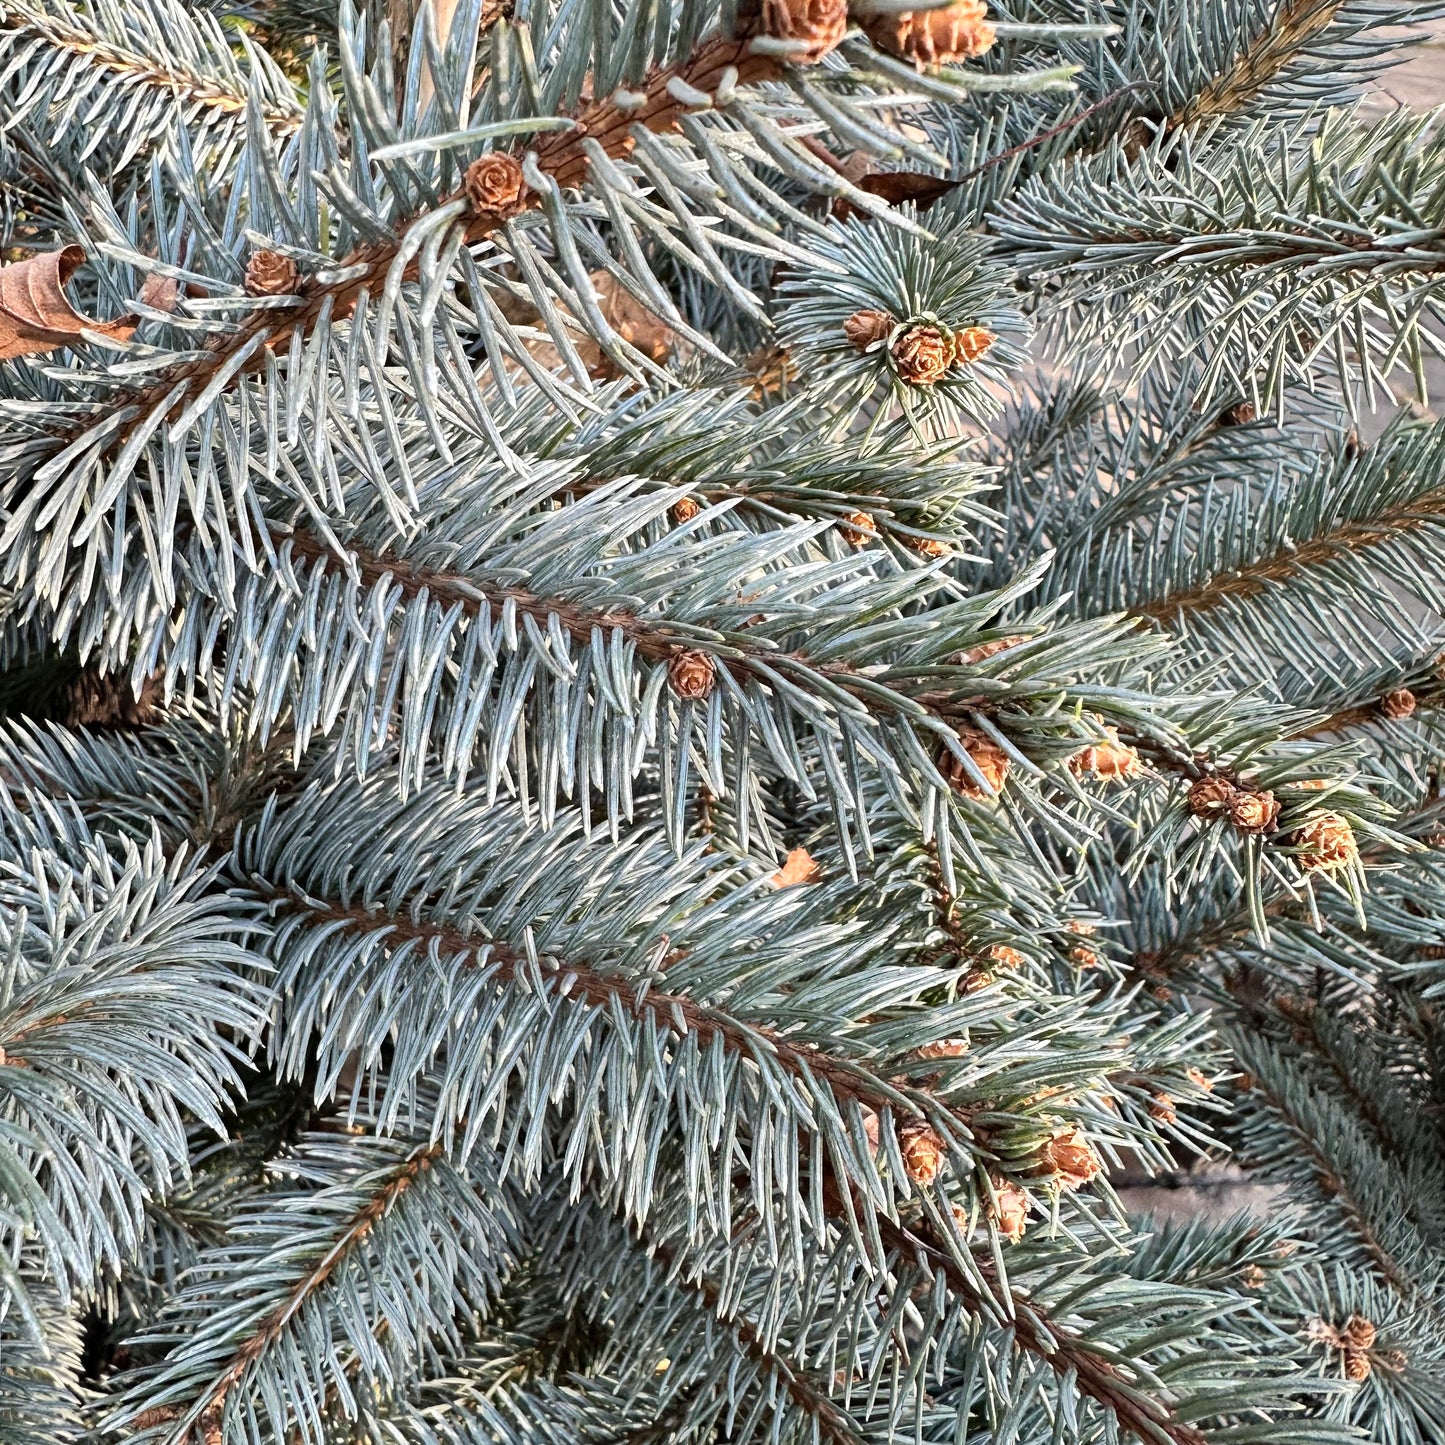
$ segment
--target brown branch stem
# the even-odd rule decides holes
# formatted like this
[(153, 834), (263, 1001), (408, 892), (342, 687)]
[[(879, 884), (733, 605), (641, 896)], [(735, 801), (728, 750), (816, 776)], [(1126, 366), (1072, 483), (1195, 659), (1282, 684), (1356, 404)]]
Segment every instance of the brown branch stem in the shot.
[(1385, 543), (1401, 533), (1439, 524), (1445, 517), (1445, 488), (1438, 488), (1392, 505), (1370, 519), (1343, 521), (1327, 531), (1291, 547), (1283, 547), (1243, 567), (1215, 577), (1197, 588), (1177, 593), (1134, 610), (1134, 615), (1162, 624), (1181, 617), (1208, 611), (1229, 601), (1253, 598), (1309, 567), (1323, 565), (1338, 556)]
[[(895, 1093), (857, 1075), (849, 1065), (818, 1050), (792, 1044), (766, 1026), (739, 1023), (683, 995), (649, 991), (642, 1000), (620, 980), (609, 979), (587, 964), (567, 963), (563, 970), (574, 981), (569, 993), (602, 1010), (619, 1001), (635, 1018), (650, 1013), (653, 1022), (680, 1038), (693, 1033), (704, 1045), (717, 1037), (729, 1048), (747, 1055), (760, 1045), (796, 1078), (823, 1078), (839, 1093), (868, 1107), (896, 1109), (899, 1101)], [(1111, 1411), (1125, 1428), (1158, 1445), (1203, 1445), (1203, 1435), (1173, 1418), (1167, 1407), (1127, 1385), (1117, 1369), (1062, 1327), (1046, 1320), (1038, 1309), (1016, 1293), (1011, 1297), (1015, 1337), (1021, 1348), (1048, 1359), (1061, 1375), (1073, 1372), (1082, 1391)], [(488, 962), (504, 979), (513, 977), (524, 959), (494, 940), (474, 938), (453, 927), (318, 902), (292, 894), (272, 893), (273, 902), (347, 928), (386, 931), (390, 939), (435, 941), (458, 955), (476, 956), (485, 948)], [(998, 1302), (986, 1303), (967, 1275), (942, 1246), (881, 1216), (876, 1217), (884, 1247), (925, 1256), (975, 1311), (994, 1312)], [(967, 1117), (939, 1102), (935, 1112), (949, 1112), (966, 1128)], [(835, 1213), (843, 1208), (841, 1198), (834, 1197)], [(851, 1445), (853, 1437), (835, 1436)]]
[(189, 1437), (189, 1426), (220, 1407), (251, 1365), (276, 1343), (289, 1323), (367, 1236), (399, 1198), (418, 1182), (444, 1153), (445, 1144), (440, 1142), (417, 1150), (393, 1170), (363, 1206), (350, 1216), (338, 1237), (315, 1267), (294, 1285), (285, 1299), (269, 1312), (241, 1346), (234, 1352), (228, 1365), (206, 1394), (190, 1408), (186, 1416), (186, 1428), (173, 1438), (183, 1441)]
[[(650, 989), (641, 994), (628, 980), (604, 974), (585, 961), (559, 960), (558, 980), (570, 979), (565, 995), (606, 1013), (617, 1003), (639, 1021), (645, 1020), (678, 1038), (694, 1037), (703, 1048), (718, 1040), (731, 1052), (747, 1058), (765, 1055), (799, 1081), (824, 1080), (836, 1095), (879, 1113), (906, 1111), (910, 1103), (933, 1119), (951, 1118), (958, 1131), (966, 1137), (972, 1125), (967, 1111), (911, 1084), (880, 1083), (849, 1062), (809, 1042), (792, 1042), (769, 1025), (740, 1020), (683, 994)], [(507, 983), (515, 977), (525, 957), (498, 940), (471, 935), (454, 926), (324, 902), (257, 883), (252, 884), (278, 906), (359, 932), (385, 932), (389, 943), (411, 940), (438, 944), (467, 967), (491, 967)]]
[(720, 1288), (704, 1274), (689, 1274), (677, 1268), (676, 1254), (664, 1243), (640, 1236), (638, 1242), (665, 1266), (674, 1284), (697, 1295), (707, 1310), (733, 1333), (748, 1356), (778, 1379), (791, 1400), (816, 1423), (821, 1437), (835, 1445), (860, 1445), (861, 1437), (851, 1421), (826, 1393), (817, 1389), (799, 1367), (766, 1346), (761, 1335), (748, 1317), (738, 1312), (728, 1313)]
[[(13, 0), (7, 0), (0, 28), (18, 34), (30, 32), (57, 49), (85, 59), (98, 68), (107, 70), (118, 76), (125, 85), (144, 84), (172, 93), (177, 99), (204, 106), (225, 116), (239, 116), (245, 113), (250, 99), (244, 91), (226, 90), (208, 78), (187, 71), (159, 66), (100, 41), (80, 28), (65, 25), (55, 13), (38, 13)], [(279, 134), (289, 134), (301, 128), (302, 116), (300, 105), (293, 110), (263, 110), (264, 124)]]
[[(1170, 1406), (1144, 1393), (1115, 1366), (1067, 1328), (1048, 1318), (1040, 1307), (1012, 1289), (1005, 1300), (982, 1293), (945, 1244), (925, 1225), (910, 1226), (880, 1216), (876, 1222), (883, 1245), (900, 1255), (917, 1257), (930, 1272), (941, 1273), (973, 1314), (996, 1315), (1002, 1306), (1009, 1308), (1009, 1325), (1019, 1348), (1048, 1361), (1059, 1377), (1073, 1376), (1079, 1390), (1114, 1415), (1120, 1426), (1154, 1445), (1206, 1445), (1206, 1437), (1195, 1428), (1175, 1418)], [(976, 1260), (975, 1265), (986, 1284), (998, 1286), (996, 1270), (988, 1261)]]
[[(500, 586), (374, 554), (351, 542), (347, 552), (363, 584), (372, 587), (389, 575), (410, 601), (424, 593), (448, 603), (459, 603), (470, 615), (497, 617), (506, 606), (545, 625), (553, 616), (576, 642), (588, 645), (595, 629), (622, 632), (645, 660), (663, 663), (701, 647), (711, 652), (715, 645), (670, 629), (666, 622), (649, 620), (624, 609), (592, 610), (583, 605), (540, 595), (520, 586)], [(750, 651), (733, 638), (717, 661), (740, 681), (778, 668), (811, 672), (875, 709), (880, 703), (875, 690), (859, 685), (854, 665), (844, 662), (813, 661), (800, 652)], [(952, 724), (968, 709), (989, 710), (992, 700), (984, 695), (956, 696), (946, 691), (915, 694), (899, 692), (900, 704), (911, 701), (939, 720)], [(273, 534), (278, 545), (289, 541), (293, 555), (315, 565), (341, 564), (343, 560), (325, 542), (304, 530)]]
[[(334, 321), (349, 316), (363, 292), (372, 292), (383, 282), (412, 229), (432, 213), (424, 210), (403, 222), (391, 237), (362, 244), (337, 261), (331, 272), (348, 277), (339, 281), (317, 272), (303, 279), (296, 293), (301, 303), (289, 312), (254, 310), (215, 348), (167, 369), (146, 385), (121, 390), (113, 397), (114, 407), (135, 406), (136, 420), (115, 430), (106, 442), (107, 451), (117, 451), (158, 406), (166, 405), (165, 420), (177, 417), (238, 354), (256, 342), (255, 352), (227, 379), (228, 390), (244, 376), (265, 368), (267, 352), (286, 348), (297, 333), (306, 338), (326, 311)], [(612, 96), (589, 104), (577, 114), (570, 129), (538, 135), (532, 147), (539, 169), (564, 189), (582, 186), (590, 165), (583, 142), (590, 138), (611, 158), (625, 157), (634, 147), (633, 127), (665, 132), (689, 110), (668, 89), (674, 79), (696, 91), (715, 92), (727, 71), (736, 70), (738, 83), (752, 83), (782, 74), (782, 64), (774, 58), (752, 54), (750, 41), (716, 36), (702, 42), (689, 57), (673, 65), (653, 68), (641, 86), (641, 102), (621, 109)], [(467, 242), (480, 241), (500, 228), (501, 219), (472, 211), (464, 225)], [(456, 201), (462, 191), (441, 198), (442, 205)], [(59, 446), (71, 441), (77, 433), (56, 439)], [(176, 398), (166, 402), (178, 382), (182, 384)]]
[(1336, 1203), (1385, 1282), (1406, 1300), (1414, 1293), (1393, 1257), (1376, 1236), (1362, 1208), (1333, 1164), (1314, 1136), (1292, 1112), (1284, 1099), (1255, 1078), (1249, 1086), (1286, 1125), (1307, 1158), (1320, 1189)]
[(1200, 121), (1231, 114), (1257, 97), (1295, 61), (1301, 49), (1323, 34), (1335, 20), (1343, 0), (1287, 0), (1272, 16), (1268, 27), (1250, 39), (1229, 67), (1166, 121), (1168, 131)]

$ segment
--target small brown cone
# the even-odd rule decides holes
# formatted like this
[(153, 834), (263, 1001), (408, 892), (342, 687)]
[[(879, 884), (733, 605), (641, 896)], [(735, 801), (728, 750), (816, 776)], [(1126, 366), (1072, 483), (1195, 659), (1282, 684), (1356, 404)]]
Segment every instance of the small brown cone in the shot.
[(1153, 1096), (1148, 1110), (1150, 1117), (1158, 1122), (1169, 1124), (1177, 1123), (1177, 1113), (1172, 1097), (1162, 1092)]
[(1080, 1129), (1072, 1127), (1059, 1132), (1043, 1146), (1039, 1156), (1040, 1162), (1053, 1181), (1063, 1189), (1074, 1190), (1090, 1182), (1101, 1170), (1102, 1166), (1091, 1144)]
[(900, 1150), (908, 1177), (917, 1184), (930, 1184), (937, 1176), (946, 1151), (945, 1141), (932, 1127), (915, 1123), (904, 1126), (900, 1131)]
[(1349, 1345), (1359, 1349), (1368, 1350), (1374, 1345), (1377, 1335), (1376, 1325), (1367, 1318), (1356, 1314), (1349, 1317), (1343, 1328), (1342, 1333)]
[(966, 365), (975, 362), (987, 352), (997, 338), (995, 334), (983, 327), (971, 326), (954, 333), (953, 338), (953, 355), (955, 362)]
[(987, 1217), (1004, 1239), (1012, 1243), (1018, 1242), (1026, 1232), (1030, 1202), (1028, 1194), (1011, 1182), (996, 1177), (991, 1179), (993, 1190), (993, 1198), (987, 1205)]
[(1388, 719), (1399, 720), (1411, 716), (1417, 708), (1417, 699), (1410, 689), (1401, 687), (1386, 694), (1381, 700), (1379, 705), (1381, 714)]
[(953, 549), (948, 543), (938, 538), (918, 537), (907, 537), (907, 542), (910, 548), (920, 555), (930, 559), (936, 559), (952, 555)]
[(957, 0), (952, 4), (938, 9), (887, 14), (871, 15), (863, 19), (862, 27), (876, 46), (887, 53), (912, 62), (919, 67), (953, 63), (977, 57), (992, 47), (996, 37), (994, 29), (986, 20), (987, 7), (982, 0)]
[(886, 311), (875, 309), (861, 309), (851, 314), (843, 323), (843, 332), (850, 345), (860, 352), (886, 340), (896, 323), (894, 318)]
[(697, 516), (701, 510), (699, 503), (693, 498), (685, 496), (679, 499), (669, 511), (674, 524), (683, 525)]
[(1008, 755), (991, 739), (981, 732), (973, 729), (961, 729), (959, 737), (967, 754), (992, 790), (992, 795), (978, 785), (959, 760), (950, 753), (945, 758), (942, 765), (943, 774), (952, 787), (962, 796), (977, 800), (985, 800), (1001, 792), (1007, 779), (1010, 765)]
[(770, 877), (769, 881), (778, 889), (817, 882), (821, 876), (821, 869), (805, 848), (796, 848), (789, 852), (782, 867)]
[(1338, 814), (1326, 811), (1309, 820), (1294, 833), (1294, 842), (1301, 851), (1298, 856), (1300, 865), (1308, 871), (1331, 871), (1346, 867), (1358, 858), (1358, 846), (1349, 822)]
[(875, 520), (871, 515), (860, 511), (854, 511), (846, 514), (839, 519), (838, 527), (845, 540), (855, 546), (865, 546), (877, 536)]
[(1000, 967), (1011, 970), (1024, 966), (1027, 962), (1027, 956), (1018, 950), (1004, 944), (995, 944), (990, 947), (988, 955), (989, 960)]
[(475, 215), (494, 220), (505, 220), (520, 214), (527, 208), (530, 193), (523, 176), (522, 166), (514, 157), (503, 152), (489, 152), (472, 163), (464, 174), (463, 188)]
[(941, 380), (946, 373), (952, 360), (952, 345), (939, 329), (930, 325), (912, 326), (893, 343), (891, 353), (897, 373), (904, 382), (913, 387), (929, 387)]
[(273, 251), (262, 249), (252, 253), (248, 260), (243, 285), (246, 294), (256, 297), (295, 294), (299, 279), (299, 273), (295, 262), (289, 257)]
[(848, 27), (847, 0), (761, 0), (760, 21), (755, 25), (747, 25), (749, 32), (781, 40), (801, 42), (801, 47), (790, 54), (789, 59), (796, 64), (815, 64), (845, 39)]
[(1370, 1376), (1372, 1369), (1370, 1358), (1366, 1352), (1356, 1349), (1347, 1349), (1344, 1353), (1344, 1371), (1346, 1379), (1355, 1383), (1361, 1383)]
[(1188, 807), (1195, 816), (1206, 818), (1217, 818), (1228, 812), (1235, 795), (1235, 789), (1227, 779), (1214, 775), (1207, 775), (1198, 779), (1191, 785), (1188, 796)]
[(710, 694), (715, 679), (716, 665), (708, 653), (689, 649), (676, 653), (668, 662), (668, 675), (671, 688), (677, 696), (686, 700), (701, 700)]
[(923, 1045), (914, 1052), (919, 1060), (933, 1060), (960, 1057), (966, 1054), (968, 1050), (967, 1040), (958, 1038), (951, 1038)]
[(1280, 809), (1279, 804), (1270, 791), (1238, 791), (1231, 800), (1229, 808), (1230, 820), (1239, 832), (1249, 834), (1262, 834), (1274, 828)]
[(1070, 960), (1083, 969), (1090, 969), (1098, 966), (1102, 959), (1097, 951), (1085, 945), (1079, 945), (1072, 948), (1069, 954)]
[(1119, 743), (1117, 729), (1105, 727), (1106, 741), (1089, 744), (1069, 759), (1068, 766), (1076, 777), (1094, 776), (1104, 780), (1127, 778), (1139, 775), (1143, 770), (1138, 754), (1132, 747)]
[(1206, 1093), (1212, 1093), (1214, 1086), (1208, 1077), (1199, 1069), (1191, 1066), (1185, 1072), (1185, 1077), (1197, 1088)]

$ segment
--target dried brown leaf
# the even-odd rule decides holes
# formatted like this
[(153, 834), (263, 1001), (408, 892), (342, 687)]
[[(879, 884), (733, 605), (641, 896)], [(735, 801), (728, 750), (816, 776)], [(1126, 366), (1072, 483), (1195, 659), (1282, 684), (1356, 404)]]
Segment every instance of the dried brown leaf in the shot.
[(0, 360), (44, 354), (76, 341), (84, 330), (123, 340), (133, 335), (136, 323), (132, 316), (104, 322), (85, 317), (72, 306), (63, 289), (86, 257), (82, 247), (70, 244), (58, 250), (38, 253), (28, 258), (0, 268)]

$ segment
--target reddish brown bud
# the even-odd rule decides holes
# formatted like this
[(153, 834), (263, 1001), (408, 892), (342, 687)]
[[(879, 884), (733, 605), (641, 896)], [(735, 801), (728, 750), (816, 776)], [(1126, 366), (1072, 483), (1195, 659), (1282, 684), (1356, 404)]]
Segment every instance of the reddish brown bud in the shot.
[(1417, 699), (1410, 689), (1402, 687), (1387, 693), (1381, 700), (1379, 705), (1382, 715), (1389, 719), (1398, 720), (1406, 718), (1413, 714), (1417, 705)]
[(1046, 1143), (1040, 1152), (1039, 1159), (1044, 1169), (1061, 1188), (1074, 1190), (1090, 1182), (1101, 1170), (1102, 1166), (1091, 1144), (1080, 1129), (1073, 1127), (1061, 1131)]
[(931, 1183), (937, 1176), (946, 1151), (945, 1140), (928, 1125), (910, 1124), (900, 1129), (900, 1149), (907, 1174), (913, 1182), (925, 1185)]
[(1089, 744), (1069, 759), (1068, 766), (1076, 777), (1093, 775), (1105, 780), (1128, 778), (1140, 774), (1143, 770), (1138, 754), (1133, 748), (1118, 741), (1117, 729), (1105, 727), (1106, 741)]
[(1344, 1354), (1344, 1371), (1346, 1379), (1355, 1383), (1363, 1382), (1371, 1374), (1372, 1366), (1368, 1354), (1361, 1350), (1347, 1349)]
[(797, 848), (789, 852), (782, 867), (772, 875), (769, 881), (777, 888), (782, 889), (794, 886), (818, 882), (821, 875), (821, 869), (805, 848)]
[(952, 753), (947, 754), (942, 763), (943, 774), (952, 787), (964, 797), (981, 800), (1001, 792), (1008, 775), (1010, 765), (1008, 755), (988, 736), (974, 729), (961, 729), (959, 738), (967, 755), (992, 790), (992, 794), (985, 791)]
[(848, 27), (847, 0), (761, 0), (761, 20), (755, 32), (772, 38), (801, 43), (788, 57), (796, 64), (814, 64), (845, 39)]
[(893, 343), (891, 354), (899, 377), (909, 385), (919, 387), (932, 386), (944, 376), (952, 360), (952, 345), (939, 329), (930, 325), (918, 325), (910, 328)]
[(849, 543), (855, 546), (864, 546), (877, 536), (874, 518), (865, 512), (854, 511), (846, 514), (838, 522), (840, 532)]
[(876, 46), (887, 53), (911, 61), (919, 67), (953, 63), (977, 57), (991, 48), (997, 38), (994, 29), (986, 20), (987, 7), (982, 0), (956, 0), (952, 4), (937, 9), (868, 15), (861, 20), (862, 27)]
[(860, 352), (886, 340), (896, 323), (894, 318), (886, 311), (875, 309), (861, 309), (851, 314), (842, 324), (846, 341)]
[(916, 1057), (921, 1060), (932, 1060), (964, 1056), (968, 1049), (967, 1041), (960, 1038), (951, 1038), (926, 1044), (915, 1050)]
[(958, 661), (964, 665), (974, 665), (1020, 644), (1027, 640), (1024, 636), (1015, 635), (984, 642), (959, 654)]
[(472, 163), (465, 172), (463, 187), (474, 213), (478, 216), (498, 220), (508, 219), (519, 214), (527, 208), (529, 194), (520, 163), (511, 155), (501, 152), (489, 152)]
[(987, 1205), (987, 1216), (1002, 1237), (1011, 1243), (1020, 1240), (1026, 1231), (1031, 1200), (1027, 1193), (1011, 1182), (995, 1177), (990, 1180), (993, 1187), (993, 1197)]
[(953, 353), (955, 362), (962, 364), (971, 364), (983, 356), (997, 339), (995, 334), (985, 328), (977, 326), (971, 326), (954, 333), (953, 338)]
[(675, 654), (668, 663), (668, 675), (670, 684), (675, 694), (681, 698), (689, 700), (699, 700), (708, 696), (711, 691), (715, 676), (716, 666), (712, 658), (704, 652), (688, 649)]
[(1238, 791), (1231, 800), (1229, 808), (1230, 819), (1236, 829), (1242, 833), (1259, 834), (1269, 831), (1274, 827), (1280, 810), (1279, 805), (1273, 794), (1267, 791)]
[(1327, 811), (1312, 818), (1295, 832), (1293, 842), (1301, 850), (1298, 856), (1301, 866), (1308, 871), (1331, 871), (1351, 865), (1358, 856), (1358, 846), (1349, 822), (1338, 814)]
[(1210, 818), (1220, 817), (1228, 811), (1235, 795), (1235, 789), (1227, 779), (1214, 775), (1207, 775), (1198, 779), (1191, 785), (1188, 796), (1188, 806), (1195, 816)]
[(289, 257), (273, 251), (262, 249), (252, 253), (247, 262), (243, 288), (248, 295), (257, 297), (293, 294), (297, 288), (299, 273), (295, 262)]

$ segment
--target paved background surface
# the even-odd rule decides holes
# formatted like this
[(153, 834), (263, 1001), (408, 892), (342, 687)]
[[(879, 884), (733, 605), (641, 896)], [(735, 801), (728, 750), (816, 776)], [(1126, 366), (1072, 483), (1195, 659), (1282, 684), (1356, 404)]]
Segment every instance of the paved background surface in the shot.
[[(1372, 85), (1364, 107), (1370, 117), (1382, 116), (1400, 107), (1422, 112), (1445, 104), (1445, 19), (1417, 27), (1402, 27), (1393, 33), (1414, 42), (1404, 54), (1402, 61), (1380, 75)], [(1429, 416), (1445, 415), (1445, 359), (1436, 356), (1426, 364), (1428, 399), (1426, 407), (1420, 407), (1407, 380), (1397, 379), (1394, 385), (1397, 399)], [(1377, 432), (1388, 418), (1377, 414), (1360, 428), (1367, 438)]]
[(1416, 27), (1402, 27), (1394, 32), (1404, 38), (1416, 39), (1405, 60), (1382, 75), (1373, 86), (1369, 104), (1371, 111), (1383, 112), (1401, 105), (1419, 111), (1445, 104), (1445, 20)]

